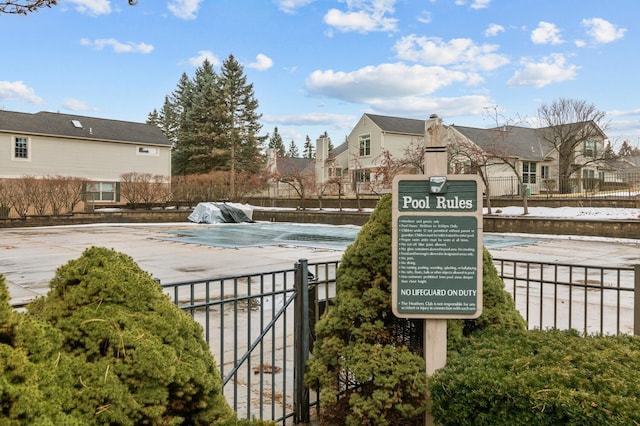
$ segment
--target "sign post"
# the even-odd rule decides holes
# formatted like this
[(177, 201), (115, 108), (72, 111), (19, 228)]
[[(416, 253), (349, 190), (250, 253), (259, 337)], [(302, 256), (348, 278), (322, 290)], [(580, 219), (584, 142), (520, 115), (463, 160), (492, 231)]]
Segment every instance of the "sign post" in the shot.
[[(441, 144), (438, 126), (430, 126), (427, 121), (425, 157), (425, 170), (428, 175), (397, 175), (393, 181), (392, 222), (392, 310), (396, 316), (404, 318), (424, 318), (424, 353), (426, 374), (430, 375), (446, 365), (447, 335), (447, 319), (476, 319), (482, 311), (482, 185), (478, 175), (447, 175), (447, 148)], [(432, 417), (427, 412), (425, 425), (434, 425)]]

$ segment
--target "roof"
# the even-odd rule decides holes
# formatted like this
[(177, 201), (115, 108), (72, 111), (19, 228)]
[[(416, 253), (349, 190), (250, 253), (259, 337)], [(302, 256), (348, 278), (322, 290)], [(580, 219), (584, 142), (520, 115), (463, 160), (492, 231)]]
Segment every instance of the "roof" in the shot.
[(552, 152), (553, 145), (546, 140), (542, 135), (543, 129), (537, 129), (515, 126), (504, 126), (496, 128), (484, 129), (452, 125), (450, 126), (466, 137), (482, 149), (489, 152), (499, 150), (506, 155), (523, 159), (542, 161)]
[(425, 120), (420, 120), (387, 116), (377, 115), (367, 113), (363, 114), (368, 117), (384, 132), (388, 132), (404, 134), (411, 134), (423, 136), (425, 131)]
[(105, 141), (154, 145), (171, 146), (171, 143), (158, 126), (150, 124), (105, 119), (74, 115), (49, 112), (39, 112), (34, 114), (6, 111), (0, 110), (0, 132), (12, 132), (60, 137), (78, 138), (86, 140)]
[(308, 173), (315, 170), (315, 159), (311, 158), (278, 157), (276, 161), (276, 165), (278, 172), (282, 175), (300, 175)]

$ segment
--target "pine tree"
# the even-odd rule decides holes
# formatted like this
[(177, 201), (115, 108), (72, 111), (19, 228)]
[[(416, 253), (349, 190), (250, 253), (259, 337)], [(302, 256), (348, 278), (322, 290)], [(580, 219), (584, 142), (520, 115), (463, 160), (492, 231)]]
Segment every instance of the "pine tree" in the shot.
[(295, 158), (299, 158), (299, 153), (298, 148), (294, 141), (295, 140), (291, 140), (287, 153), (286, 152), (286, 157)]
[(278, 130), (278, 127), (276, 126), (273, 133), (269, 139), (268, 148), (275, 149), (279, 157), (284, 157), (286, 153), (286, 149), (282, 138)]
[(202, 65), (196, 71), (192, 83), (192, 92), (189, 98), (185, 103), (180, 142), (184, 153), (186, 162), (184, 172), (188, 174), (197, 173), (206, 173), (212, 170), (223, 169), (228, 159), (226, 148), (217, 137), (220, 133), (220, 123), (216, 115), (218, 104), (216, 89), (218, 77), (209, 61), (205, 60)]
[(178, 83), (177, 87), (171, 94), (168, 99), (174, 112), (175, 123), (172, 124), (176, 127), (175, 134), (176, 139), (172, 156), (172, 173), (175, 175), (187, 174), (190, 155), (189, 156), (188, 143), (186, 140), (186, 130), (187, 128), (186, 115), (191, 106), (194, 89), (193, 83), (185, 73), (183, 73)]
[(307, 135), (305, 140), (304, 149), (304, 153), (303, 157), (306, 158), (310, 159), (315, 157), (314, 149), (309, 136)]
[(216, 116), (220, 126), (220, 130), (216, 137), (217, 141), (216, 145), (228, 151), (227, 169), (231, 171), (230, 182), (230, 190), (232, 197), (235, 197), (235, 174), (244, 171), (254, 173), (261, 171), (264, 159), (261, 155), (261, 147), (266, 137), (258, 135), (262, 126), (259, 122), (261, 115), (257, 113), (258, 102), (254, 96), (253, 85), (248, 83), (242, 66), (231, 54), (222, 64), (216, 92), (217, 100)]

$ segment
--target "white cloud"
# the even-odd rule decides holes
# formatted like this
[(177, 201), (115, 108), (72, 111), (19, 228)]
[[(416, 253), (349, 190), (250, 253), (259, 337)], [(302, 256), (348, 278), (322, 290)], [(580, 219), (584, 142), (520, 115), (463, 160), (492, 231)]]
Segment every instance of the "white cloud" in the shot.
[(111, 8), (109, 0), (65, 0), (69, 3), (74, 4), (77, 11), (81, 13), (95, 16), (100, 15), (106, 15), (111, 13)]
[(34, 104), (40, 104), (44, 103), (43, 99), (36, 95), (34, 89), (26, 86), (23, 81), (0, 81), (0, 99), (11, 101), (22, 101)]
[(140, 53), (147, 54), (152, 52), (154, 48), (153, 45), (142, 43), (135, 43), (131, 42), (123, 43), (113, 38), (105, 39), (100, 39), (90, 40), (86, 38), (81, 38), (80, 45), (90, 47), (96, 50), (102, 50), (106, 47), (111, 47), (115, 53)]
[(420, 13), (420, 14), (417, 18), (418, 21), (425, 24), (428, 24), (432, 22), (432, 15), (431, 13), (427, 11), (424, 11)]
[(505, 31), (505, 28), (501, 25), (493, 23), (491, 23), (485, 31), (485, 36), (490, 37), (496, 36), (498, 34)]
[(605, 20), (600, 18), (594, 18), (590, 19), (582, 19), (582, 25), (587, 28), (587, 34), (591, 36), (596, 43), (609, 43), (624, 37), (624, 33), (628, 30), (624, 28), (620, 28)]
[(203, 0), (172, 0), (168, 3), (167, 7), (172, 14), (178, 18), (186, 20), (191, 20), (196, 18), (196, 14), (199, 9), (201, 4)]
[(261, 53), (256, 56), (256, 62), (251, 63), (246, 65), (248, 68), (252, 68), (257, 70), (259, 71), (263, 71), (269, 69), (273, 66), (273, 60), (267, 56)]
[(443, 65), (451, 65), (469, 69), (493, 70), (509, 63), (508, 57), (495, 53), (499, 46), (491, 44), (476, 45), (473, 40), (461, 38), (446, 42), (436, 37), (419, 37), (415, 35), (410, 35), (401, 38), (394, 46), (398, 58), (424, 64)]
[(97, 111), (97, 109), (90, 106), (84, 102), (76, 99), (71, 98), (67, 98), (63, 100), (62, 105), (63, 108), (72, 111)]
[(488, 7), (491, 1), (492, 0), (474, 0), (471, 5), (471, 8), (474, 9), (483, 9)]
[(388, 17), (385, 15), (394, 13), (394, 7), (396, 0), (345, 0), (348, 9), (346, 12), (334, 8), (329, 10), (324, 18), (324, 22), (328, 25), (342, 32), (348, 32), (353, 31), (363, 33), (382, 31), (396, 31), (398, 19)]
[(377, 99), (390, 99), (411, 96), (430, 94), (443, 87), (456, 83), (467, 82), (471, 76), (463, 72), (448, 70), (442, 67), (428, 67), (420, 65), (408, 66), (402, 63), (388, 63), (375, 66), (368, 66), (352, 72), (335, 72), (331, 70), (322, 71), (318, 70), (310, 74), (305, 83), (306, 88), (312, 95), (323, 96), (358, 103), (370, 103)]
[(270, 115), (266, 114), (262, 116), (262, 120), (269, 123), (295, 126), (312, 125), (323, 125), (340, 123), (352, 126), (357, 117), (350, 115), (330, 113), (320, 113), (315, 112), (311, 113), (290, 115)]
[(291, 14), (295, 13), (298, 9), (307, 5), (311, 3), (316, 0), (275, 0), (279, 10), (285, 13)]
[[(471, 3), (470, 8), (475, 9), (483, 9), (488, 7), (491, 1), (492, 0), (472, 0)], [(468, 4), (468, 0), (455, 0), (454, 4), (458, 6), (464, 6)]]
[(560, 31), (555, 24), (550, 23), (541, 21), (536, 29), (531, 32), (531, 39), (534, 44), (550, 44), (555, 45), (560, 44), (564, 42), (560, 36)]
[(540, 88), (553, 83), (575, 79), (576, 73), (579, 68), (578, 66), (567, 64), (564, 55), (560, 54), (553, 54), (545, 58), (540, 62), (534, 62), (529, 59), (525, 58), (521, 61), (523, 68), (515, 73), (513, 77), (506, 83), (510, 86), (532, 86)]
[(189, 64), (195, 67), (199, 67), (206, 60), (208, 60), (210, 64), (214, 67), (218, 66), (221, 62), (218, 57), (214, 55), (211, 51), (206, 50), (198, 51), (198, 56), (192, 57), (187, 60)]
[(431, 114), (437, 114), (446, 120), (447, 117), (478, 116), (483, 114), (487, 105), (491, 105), (496, 102), (486, 96), (480, 95), (471, 95), (473, 96), (451, 97), (427, 97), (411, 96), (395, 99), (386, 99), (374, 100), (371, 104), (379, 113), (387, 115), (398, 116), (407, 116), (427, 118)]

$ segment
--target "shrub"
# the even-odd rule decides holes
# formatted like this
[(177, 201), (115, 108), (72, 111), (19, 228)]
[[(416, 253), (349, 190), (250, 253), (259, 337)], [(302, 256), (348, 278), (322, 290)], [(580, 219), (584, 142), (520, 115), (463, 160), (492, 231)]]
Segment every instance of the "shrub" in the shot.
[(450, 357), (447, 366), (431, 377), (429, 385), (433, 403), (433, 414), (435, 422), (444, 425), (556, 425), (560, 424), (579, 425), (623, 425), (640, 424), (640, 357), (640, 338), (628, 336), (582, 336), (574, 331), (532, 331), (508, 332), (492, 330), (470, 339), (457, 355)]
[[(335, 302), (316, 325), (316, 340), (305, 379), (308, 387), (320, 389), (321, 421), (330, 424), (423, 424), (427, 394), (425, 365), (422, 356), (422, 321), (415, 321), (394, 317), (391, 305), (392, 241), (391, 196), (382, 197), (367, 223), (362, 228), (353, 244), (345, 251), (337, 273)], [(483, 273), (483, 313), (477, 320), (449, 320), (450, 347), (454, 349), (464, 346), (465, 337), (489, 328), (524, 329), (526, 325), (515, 309), (485, 249), (483, 259), (485, 267)]]
[(0, 350), (4, 356), (0, 362), (0, 401), (2, 414), (9, 424), (173, 424), (211, 424), (228, 421), (235, 417), (223, 396), (220, 376), (198, 323), (171, 303), (151, 276), (142, 270), (127, 256), (108, 249), (94, 247), (86, 250), (81, 257), (59, 268), (51, 282), (48, 296), (36, 300), (28, 308), (28, 314), (7, 313), (8, 304), (5, 300), (0, 311), (0, 318), (8, 317), (10, 326), (0, 328)]

